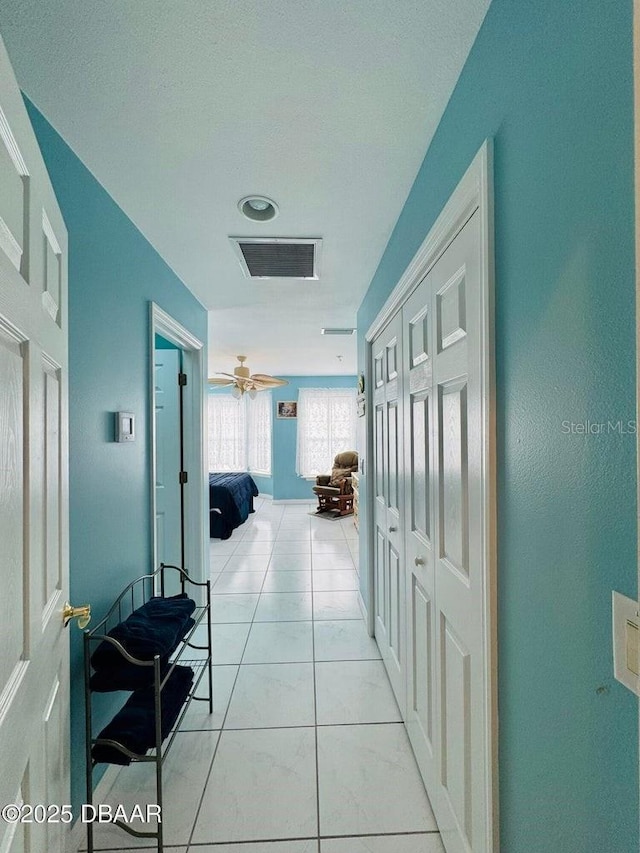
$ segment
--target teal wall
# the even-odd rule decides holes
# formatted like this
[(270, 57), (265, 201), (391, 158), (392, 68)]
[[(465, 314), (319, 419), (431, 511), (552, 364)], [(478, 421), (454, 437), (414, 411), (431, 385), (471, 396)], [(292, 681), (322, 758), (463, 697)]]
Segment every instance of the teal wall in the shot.
[(504, 853), (638, 853), (638, 702), (612, 677), (611, 589), (636, 596), (636, 438), (632, 435), (566, 435), (562, 421), (625, 422), (635, 417), (634, 229), (632, 121), (632, 1), (572, 0), (494, 0), (358, 314), (360, 364), (364, 364), (363, 336), (486, 137), (495, 138), (496, 325), (498, 496), (500, 835)]
[(167, 340), (159, 334), (155, 334), (154, 339), (154, 345), (156, 350), (176, 350), (180, 349), (177, 345), (172, 342)]
[(271, 477), (252, 474), (252, 476), (261, 495), (272, 495), (273, 489), (273, 478)]
[(356, 376), (283, 376), (289, 382), (288, 386), (277, 388), (272, 392), (274, 401), (273, 440), (273, 500), (313, 500), (312, 483), (299, 477), (296, 472), (296, 439), (297, 419), (276, 419), (276, 401), (297, 400), (299, 388), (327, 388), (356, 387), (357, 381)]
[[(277, 401), (298, 400), (298, 392), (300, 388), (325, 388), (356, 387), (357, 381), (356, 376), (282, 376), (290, 384), (270, 391), (273, 401), (272, 442), (272, 477), (252, 475), (261, 493), (272, 496), (276, 500), (313, 500), (312, 484), (296, 475), (296, 451), (297, 419), (277, 419)], [(212, 389), (209, 393), (224, 393), (228, 389)]]
[[(71, 602), (90, 603), (95, 619), (100, 618), (118, 591), (133, 578), (150, 570), (152, 535), (150, 519), (149, 368), (150, 361), (149, 300), (154, 301), (204, 342), (207, 337), (207, 313), (37, 110), (27, 100), (27, 106), (69, 233), (70, 592)], [(71, 673), (72, 801), (76, 808), (84, 799), (84, 712), (81, 632), (71, 629)], [(113, 411), (133, 411), (137, 421), (136, 442), (122, 445), (113, 441)], [(124, 696), (96, 695), (98, 716), (106, 721)]]

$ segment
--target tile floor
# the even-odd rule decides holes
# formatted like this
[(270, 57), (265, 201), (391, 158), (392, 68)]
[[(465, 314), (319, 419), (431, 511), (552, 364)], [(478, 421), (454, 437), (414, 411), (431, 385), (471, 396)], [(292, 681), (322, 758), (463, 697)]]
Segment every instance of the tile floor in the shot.
[[(442, 853), (444, 849), (375, 643), (366, 633), (358, 604), (357, 535), (351, 518), (329, 521), (309, 516), (313, 504), (277, 505), (259, 498), (255, 514), (226, 541), (211, 540), (212, 622), (214, 666), (214, 713), (209, 716), (204, 704), (192, 703), (164, 767), (164, 819), (166, 851), (177, 853)], [(149, 765), (134, 765), (121, 771), (106, 801), (128, 805), (155, 801)], [(96, 849), (138, 850), (149, 842), (128, 837), (115, 827), (96, 828)]]

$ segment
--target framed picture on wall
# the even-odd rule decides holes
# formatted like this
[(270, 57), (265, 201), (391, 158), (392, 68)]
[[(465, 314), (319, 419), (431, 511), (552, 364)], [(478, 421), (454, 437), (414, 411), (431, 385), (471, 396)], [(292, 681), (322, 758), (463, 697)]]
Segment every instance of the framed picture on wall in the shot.
[(297, 418), (297, 401), (277, 401), (277, 418), (282, 419)]

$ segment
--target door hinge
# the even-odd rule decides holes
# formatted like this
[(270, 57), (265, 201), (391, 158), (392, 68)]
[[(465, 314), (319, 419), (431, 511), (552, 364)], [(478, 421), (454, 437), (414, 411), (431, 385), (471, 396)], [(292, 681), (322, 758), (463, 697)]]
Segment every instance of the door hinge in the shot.
[(187, 374), (180, 372), (178, 375), (178, 385), (181, 386), (186, 386), (187, 384)]
[(188, 480), (188, 473), (185, 471), (181, 471), (179, 474), (179, 483), (182, 485), (187, 484)]

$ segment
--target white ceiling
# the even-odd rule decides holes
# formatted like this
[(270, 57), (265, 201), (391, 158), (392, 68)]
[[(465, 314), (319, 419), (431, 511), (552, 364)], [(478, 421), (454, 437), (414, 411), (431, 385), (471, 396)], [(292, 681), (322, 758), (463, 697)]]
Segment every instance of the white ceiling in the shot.
[[(355, 338), (322, 338), (321, 326), (355, 326), (355, 316), (490, 2), (485, 0), (192, 0), (1, 0), (0, 27), (20, 85), (177, 274), (210, 311), (210, 371), (232, 369), (237, 353), (247, 354), (251, 371), (278, 374), (346, 374), (355, 372)], [(228, 241), (228, 236), (323, 237), (321, 280), (252, 282), (245, 279)], [(251, 223), (238, 212), (237, 201), (249, 194), (265, 194), (279, 204), (280, 215), (270, 223)]]

